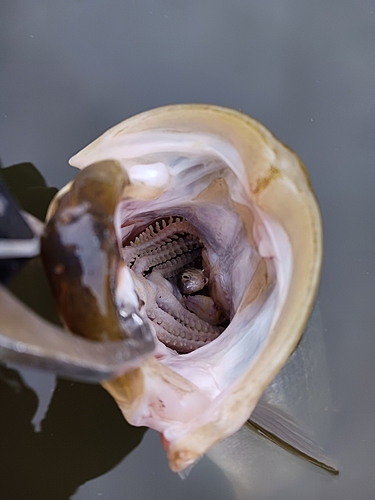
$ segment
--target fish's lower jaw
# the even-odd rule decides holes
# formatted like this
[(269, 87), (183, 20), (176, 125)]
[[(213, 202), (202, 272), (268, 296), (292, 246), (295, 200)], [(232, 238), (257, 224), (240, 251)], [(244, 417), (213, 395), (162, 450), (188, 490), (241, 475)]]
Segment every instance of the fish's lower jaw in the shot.
[(168, 462), (170, 469), (174, 472), (180, 472), (184, 471), (188, 468), (195, 464), (197, 460), (202, 456), (198, 453), (190, 449), (184, 448), (182, 449), (175, 449), (168, 451), (167, 449), (167, 456)]
[[(178, 438), (175, 432), (174, 435), (169, 432), (161, 433), (161, 441), (163, 446), (166, 451), (169, 466), (172, 471), (180, 473), (184, 471), (189, 472), (190, 468), (201, 458), (204, 456), (209, 449), (227, 435), (225, 430), (221, 428), (221, 423), (217, 422), (207, 422), (202, 425), (192, 426), (188, 432), (181, 432)], [(169, 439), (165, 436), (171, 435)], [(237, 424), (236, 431), (239, 426)], [(223, 431), (222, 433), (218, 432)]]

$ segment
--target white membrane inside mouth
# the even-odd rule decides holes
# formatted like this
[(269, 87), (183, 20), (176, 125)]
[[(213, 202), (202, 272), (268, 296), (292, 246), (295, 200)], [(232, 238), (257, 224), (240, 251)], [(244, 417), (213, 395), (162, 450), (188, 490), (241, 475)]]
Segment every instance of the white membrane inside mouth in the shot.
[(170, 181), (170, 175), (168, 166), (161, 162), (156, 163), (142, 164), (137, 164), (132, 166), (127, 169), (130, 181), (132, 184), (139, 183), (149, 186), (159, 188), (167, 187)]

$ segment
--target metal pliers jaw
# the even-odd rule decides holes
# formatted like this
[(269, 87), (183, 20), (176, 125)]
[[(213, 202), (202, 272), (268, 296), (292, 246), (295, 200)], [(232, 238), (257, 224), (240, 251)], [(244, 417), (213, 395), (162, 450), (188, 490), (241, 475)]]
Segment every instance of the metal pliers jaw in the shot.
[(139, 366), (143, 360), (154, 352), (155, 344), (148, 323), (135, 311), (126, 316), (126, 329), (128, 336), (125, 340), (106, 342), (93, 341), (72, 335), (62, 328), (55, 326), (38, 316), (17, 299), (3, 286), (22, 266), (27, 260), (39, 254), (40, 246), (40, 236), (43, 224), (22, 213), (4, 185), (0, 182), (0, 361), (27, 365), (44, 369), (70, 379), (88, 382), (99, 382), (116, 377)]

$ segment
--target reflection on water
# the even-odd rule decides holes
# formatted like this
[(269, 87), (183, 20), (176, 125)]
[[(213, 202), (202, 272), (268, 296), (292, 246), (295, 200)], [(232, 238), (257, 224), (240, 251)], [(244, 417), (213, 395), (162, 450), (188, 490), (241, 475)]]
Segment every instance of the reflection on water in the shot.
[(27, 162), (0, 169), (0, 178), (8, 187), (12, 195), (22, 209), (30, 213), (41, 220), (44, 221), (49, 203), (57, 192), (56, 188), (47, 186), (43, 177), (32, 163)]
[(76, 383), (59, 379), (48, 410), (42, 423), (40, 432), (35, 432), (31, 422), (38, 405), (38, 398), (32, 390), (25, 386), (17, 371), (0, 365), (0, 397), (3, 405), (0, 414), (1, 471), (0, 482), (1, 497), (8, 500), (54, 499), (66, 500), (85, 482), (110, 470), (135, 448), (140, 442), (146, 429), (132, 427), (126, 422), (117, 406), (109, 395), (99, 386)]
[[(330, 388), (324, 338), (324, 330), (318, 302), (314, 308), (299, 344), (286, 364), (265, 391), (260, 402), (271, 411), (273, 407), (284, 418), (271, 421), (269, 412), (268, 423), (272, 422), (271, 430), (279, 437), (287, 436), (291, 438), (288, 442), (300, 449), (305, 449), (314, 457), (326, 464), (341, 469), (336, 457), (330, 458), (330, 452), (326, 448), (327, 437), (331, 430), (332, 405), (330, 399)], [(222, 468), (234, 486), (237, 500), (247, 500), (260, 491), (267, 494), (266, 498), (279, 498), (280, 488), (286, 489), (296, 481), (303, 474), (315, 480), (317, 485), (334, 483), (336, 479), (322, 469), (307, 462), (297, 454), (297, 457), (244, 426), (240, 431), (214, 446), (208, 453), (209, 457)], [(283, 425), (285, 417), (296, 425), (294, 434), (285, 433)], [(301, 436), (305, 436), (314, 445), (302, 446)], [(272, 481), (268, 480), (272, 472)]]
[[(98, 386), (58, 380), (47, 412), (38, 433), (32, 424), (32, 420), (38, 407), (38, 397), (24, 382), (16, 370), (0, 364), (0, 397), (2, 404), (0, 415), (0, 458), (1, 468), (0, 483), (1, 497), (10, 500), (50, 499), (63, 500), (68, 499), (80, 485), (110, 470), (138, 445), (146, 429), (132, 427), (126, 422), (116, 404), (104, 389)], [(32, 164), (24, 163), (0, 170), (0, 174), (21, 207), (42, 219), (56, 189), (47, 187), (42, 177)], [(8, 284), (10, 290), (37, 313), (52, 322), (59, 323), (56, 311), (43, 270), (40, 258), (36, 257), (27, 262)]]
[(0, 414), (1, 469), (0, 486), (5, 498), (24, 500), (25, 492), (32, 485), (35, 474), (36, 455), (35, 436), (33, 428), (30, 422), (37, 408), (38, 400), (34, 392), (25, 386), (16, 371), (0, 366), (0, 396), (2, 403), (2, 410)]

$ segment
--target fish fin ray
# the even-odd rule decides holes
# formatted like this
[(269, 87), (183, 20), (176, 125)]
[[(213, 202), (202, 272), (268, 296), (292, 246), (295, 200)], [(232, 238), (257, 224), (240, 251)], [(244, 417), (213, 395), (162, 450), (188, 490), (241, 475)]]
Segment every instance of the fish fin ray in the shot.
[(302, 428), (302, 426), (283, 410), (273, 405), (263, 402), (259, 403), (246, 423), (247, 427), (268, 439), (282, 448), (299, 457), (308, 461), (333, 475), (338, 475), (339, 471), (336, 466), (332, 465), (330, 459), (326, 456), (321, 448)]

